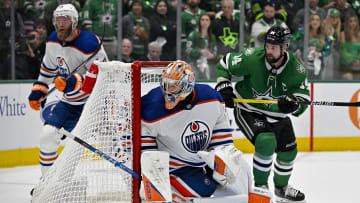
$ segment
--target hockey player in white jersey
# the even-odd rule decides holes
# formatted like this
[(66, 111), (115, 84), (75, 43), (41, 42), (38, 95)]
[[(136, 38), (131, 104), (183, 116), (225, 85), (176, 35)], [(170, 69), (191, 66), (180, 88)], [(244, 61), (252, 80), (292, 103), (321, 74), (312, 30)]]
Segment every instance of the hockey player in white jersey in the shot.
[[(53, 14), (53, 24), (56, 30), (47, 38), (45, 54), (41, 66), (40, 74), (37, 80), (34, 84), (29, 97), (29, 103), (31, 108), (38, 111), (45, 102), (48, 91), (48, 86), (55, 80), (55, 87), (63, 93), (61, 100), (54, 105), (47, 108), (43, 109), (44, 126), (40, 135), (40, 161), (42, 174), (44, 175), (48, 168), (53, 164), (57, 157), (57, 153), (60, 141), (63, 137), (57, 134), (57, 128), (64, 127), (67, 131), (71, 131), (75, 126), (81, 114), (84, 105), (89, 95), (81, 90), (82, 82), (83, 84), (84, 75), (91, 64), (95, 60), (107, 61), (107, 56), (102, 46), (97, 53), (96, 52), (101, 44), (99, 38), (95, 35), (89, 32), (77, 29), (78, 19), (78, 12), (72, 4), (62, 4), (57, 7)], [(73, 71), (73, 69), (88, 59), (91, 55), (96, 53), (94, 57), (74, 74), (67, 78)]]
[[(252, 178), (249, 166), (242, 157), (242, 153), (234, 147), (232, 133), (222, 97), (218, 92), (208, 85), (204, 84), (195, 84), (195, 77), (192, 69), (186, 62), (178, 61), (169, 64), (162, 74), (160, 87), (155, 88), (141, 98), (142, 129), (141, 144), (142, 153), (151, 150), (156, 150), (168, 152), (170, 156), (169, 167), (171, 188), (173, 193), (173, 202), (186, 202), (187, 198), (195, 202), (217, 202), (224, 200), (228, 202), (248, 202), (249, 185), (251, 185)], [(217, 199), (221, 196), (225, 199)]]

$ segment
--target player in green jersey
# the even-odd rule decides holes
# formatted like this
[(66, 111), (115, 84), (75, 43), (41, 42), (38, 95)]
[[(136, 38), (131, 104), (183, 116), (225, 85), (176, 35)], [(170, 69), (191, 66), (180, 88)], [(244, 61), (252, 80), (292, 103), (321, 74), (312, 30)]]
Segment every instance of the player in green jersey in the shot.
[[(225, 102), (227, 107), (234, 108), (234, 115), (237, 124), (246, 137), (255, 147), (255, 152), (253, 158), (253, 172), (255, 185), (254, 189), (270, 193), (268, 186), (268, 179), (273, 162), (273, 156), (276, 152), (276, 157), (274, 165), (274, 177), (275, 193), (276, 199), (281, 199), (287, 202), (305, 202), (305, 195), (301, 192), (288, 184), (297, 152), (297, 146), (296, 139), (291, 121), (288, 115), (300, 116), (306, 109), (307, 105), (299, 105), (296, 101), (309, 100), (309, 92), (307, 84), (307, 74), (303, 66), (291, 52), (287, 51), (290, 41), (290, 32), (287, 28), (283, 28), (279, 26), (273, 26), (267, 32), (265, 36), (265, 47), (251, 48), (246, 49), (239, 53), (228, 53), (217, 65), (217, 84), (215, 89), (220, 92)], [(246, 103), (238, 103), (234, 104), (233, 98), (258, 99), (265, 99), (278, 100), (278, 104)], [(234, 92), (231, 82), (232, 77), (237, 79)]]

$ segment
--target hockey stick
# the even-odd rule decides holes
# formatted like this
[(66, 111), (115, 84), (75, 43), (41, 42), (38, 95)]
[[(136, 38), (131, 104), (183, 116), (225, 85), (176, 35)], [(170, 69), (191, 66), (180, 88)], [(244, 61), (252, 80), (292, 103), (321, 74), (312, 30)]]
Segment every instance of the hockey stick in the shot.
[[(320, 101), (296, 101), (296, 103), (300, 104), (316, 106), (337, 106), (352, 107), (350, 106), (356, 107), (360, 106), (360, 102), (338, 102)], [(279, 102), (276, 100), (266, 100), (248, 99), (242, 99), (234, 98), (234, 102), (241, 103), (257, 103), (272, 104), (276, 104)]]
[[(77, 72), (79, 68), (80, 68), (85, 64), (91, 60), (100, 50), (103, 43), (103, 41), (105, 34), (105, 27), (104, 25), (104, 29), (101, 40), (99, 45), (93, 54), (90, 56), (84, 61), (74, 68), (74, 70), (70, 72), (70, 74), (64, 79), (67, 80), (73, 75), (73, 74)], [(49, 95), (54, 91), (55, 91), (55, 89), (57, 88), (53, 87), (47, 92), (49, 93), (45, 96), (44, 96), (43, 100), (45, 100), (48, 96)]]
[(140, 180), (142, 179), (140, 175), (136, 172), (129, 168), (123, 164), (117, 161), (113, 158), (107, 154), (97, 149), (81, 139), (71, 133), (67, 131), (63, 128), (59, 129), (59, 132), (65, 135), (70, 138), (76, 142), (80, 144), (91, 151), (97, 154), (101, 157), (107, 160), (113, 164), (114, 164), (115, 167), (118, 167), (136, 178)]
[[(169, 156), (168, 152), (156, 151), (152, 151), (144, 152), (141, 157), (142, 171), (143, 176), (141, 176), (136, 172), (123, 164), (117, 161), (109, 155), (94, 147), (89, 144), (83, 140), (62, 128), (58, 130), (60, 134), (61, 133), (93, 152), (112, 163), (116, 167), (118, 167), (139, 180), (144, 182), (144, 187), (146, 188), (144, 191), (147, 201), (154, 201), (171, 202), (171, 192), (169, 172)], [(149, 167), (142, 167), (144, 166), (151, 166)]]

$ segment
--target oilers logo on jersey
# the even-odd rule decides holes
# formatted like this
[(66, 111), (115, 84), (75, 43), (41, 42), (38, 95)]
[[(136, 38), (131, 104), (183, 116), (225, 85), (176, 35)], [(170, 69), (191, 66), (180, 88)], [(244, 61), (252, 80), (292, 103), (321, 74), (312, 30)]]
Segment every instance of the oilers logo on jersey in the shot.
[(62, 57), (57, 57), (56, 60), (57, 65), (56, 63), (56, 65), (59, 72), (59, 76), (66, 77), (68, 76), (70, 72), (67, 64), (64, 58)]
[(210, 140), (210, 131), (208, 126), (205, 122), (199, 121), (193, 121), (187, 125), (183, 133), (181, 138), (182, 142), (182, 144), (186, 150), (192, 153), (195, 153), (201, 150), (206, 150), (207, 145)]

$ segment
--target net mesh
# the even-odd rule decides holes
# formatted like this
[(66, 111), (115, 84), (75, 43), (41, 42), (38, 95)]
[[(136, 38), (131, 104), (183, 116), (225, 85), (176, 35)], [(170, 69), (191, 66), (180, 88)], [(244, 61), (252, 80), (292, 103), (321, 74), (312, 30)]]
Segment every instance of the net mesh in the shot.
[[(73, 134), (105, 153), (111, 156), (129, 168), (133, 170), (133, 159), (138, 157), (133, 156), (134, 147), (140, 147), (140, 143), (133, 143), (133, 121), (132, 112), (134, 107), (132, 99), (132, 65), (114, 61), (110, 62), (99, 63), (99, 73), (96, 84), (90, 97), (84, 108), (83, 112), (76, 127), (72, 132)], [(34, 191), (32, 202), (129, 202), (133, 202), (132, 196), (133, 192), (132, 183), (132, 176), (92, 152), (74, 141), (71, 140), (66, 142), (65, 148), (54, 164), (42, 178)], [(149, 62), (147, 67), (141, 69), (141, 94), (144, 94), (154, 87), (159, 85), (159, 77), (163, 67), (157, 66), (153, 66)]]

